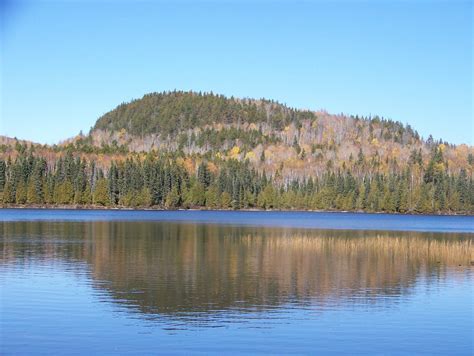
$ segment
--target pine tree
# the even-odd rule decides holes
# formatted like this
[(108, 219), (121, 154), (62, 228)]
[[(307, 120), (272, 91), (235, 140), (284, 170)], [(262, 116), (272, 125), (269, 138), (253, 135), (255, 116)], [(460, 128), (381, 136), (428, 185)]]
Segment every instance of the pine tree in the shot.
[(462, 169), (457, 179), (457, 184), (456, 188), (459, 195), (459, 202), (462, 209), (466, 209), (470, 199), (470, 193), (468, 187), (469, 187), (466, 170)]
[(138, 199), (139, 206), (148, 207), (150, 207), (152, 204), (152, 197), (149, 188), (145, 187), (143, 187), (140, 192)]
[(199, 181), (193, 181), (191, 184), (190, 188), (186, 194), (184, 203), (187, 208), (193, 207), (204, 206), (206, 201), (205, 189), (204, 184)]
[(119, 200), (119, 186), (118, 171), (115, 164), (113, 163), (112, 163), (109, 171), (109, 175), (108, 179), (109, 187), (110, 201), (112, 205), (114, 205), (118, 204)]
[(27, 200), (27, 193), (25, 184), (23, 180), (20, 180), (16, 189), (15, 202), (18, 204), (25, 204)]
[(84, 205), (92, 204), (92, 193), (91, 188), (89, 183), (87, 182), (83, 192), (82, 191), (81, 200), (81, 204), (86, 204)]
[(416, 208), (418, 212), (423, 213), (429, 213), (433, 212), (433, 208), (430, 185), (426, 184), (421, 187), (420, 197)]
[(236, 176), (233, 181), (232, 190), (232, 208), (237, 209), (239, 209), (241, 206), (241, 185), (239, 180), (238, 180)]
[(69, 181), (65, 181), (55, 186), (55, 202), (59, 204), (64, 204), (66, 205), (72, 203), (74, 200), (74, 189), (73, 184)]
[(198, 181), (206, 188), (210, 185), (211, 181), (211, 174), (208, 168), (208, 167), (207, 163), (203, 162), (202, 162), (198, 168)]
[(180, 195), (176, 186), (174, 186), (168, 194), (167, 194), (165, 202), (165, 206), (167, 209), (171, 209), (176, 208), (180, 206), (181, 199)]
[(36, 180), (32, 177), (31, 177), (28, 182), (27, 191), (27, 203), (30, 204), (35, 204), (40, 203), (38, 195), (36, 189)]
[(94, 189), (93, 196), (93, 200), (94, 204), (105, 206), (108, 206), (110, 203), (110, 201), (108, 189), (108, 183), (106, 179), (104, 178), (100, 178), (96, 183)]
[(214, 209), (218, 207), (219, 205), (219, 193), (218, 188), (217, 186), (213, 184), (208, 189), (205, 194), (205, 206), (208, 208)]
[(15, 192), (10, 181), (7, 181), (5, 184), (3, 192), (3, 203), (8, 204), (16, 203), (15, 202), (16, 198), (15, 197)]
[(407, 213), (410, 209), (409, 205), (408, 186), (406, 180), (402, 179), (399, 186), (398, 191), (398, 202), (397, 211), (403, 213)]
[(367, 207), (369, 211), (379, 211), (380, 203), (380, 193), (376, 179), (375, 180), (374, 178), (370, 184), (369, 192), (367, 196)]
[(271, 209), (275, 207), (276, 203), (276, 193), (272, 185), (271, 184), (267, 184), (263, 191), (259, 194), (258, 199), (258, 206), (265, 209)]
[(229, 209), (231, 206), (232, 202), (232, 198), (230, 194), (226, 191), (223, 191), (221, 195), (221, 201), (220, 206), (225, 209)]
[(357, 197), (355, 205), (355, 209), (358, 210), (364, 210), (365, 208), (366, 189), (365, 186), (364, 182), (362, 182), (359, 184)]
[(6, 165), (5, 161), (1, 160), (0, 161), (0, 192), (3, 192), (6, 181)]

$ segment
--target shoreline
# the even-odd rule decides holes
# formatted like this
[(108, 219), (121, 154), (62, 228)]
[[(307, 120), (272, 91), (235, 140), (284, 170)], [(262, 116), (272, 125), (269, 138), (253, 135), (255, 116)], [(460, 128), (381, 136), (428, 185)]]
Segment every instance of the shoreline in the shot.
[(209, 208), (200, 207), (196, 208), (186, 208), (168, 209), (160, 207), (148, 207), (150, 208), (140, 207), (135, 208), (119, 206), (109, 207), (98, 205), (71, 205), (27, 204), (23, 205), (13, 204), (0, 204), (0, 210), (5, 209), (16, 209), (20, 210), (24, 209), (41, 210), (86, 210), (109, 211), (184, 211), (182, 212), (188, 211), (231, 212), (302, 212), (325, 213), (338, 213), (367, 214), (419, 216), (459, 216), (474, 217), (474, 213), (449, 213), (445, 212), (424, 214), (425, 213), (409, 212), (405, 213), (395, 212), (375, 211), (353, 210), (317, 210), (285, 209), (272, 209), (250, 208), (235, 209)]

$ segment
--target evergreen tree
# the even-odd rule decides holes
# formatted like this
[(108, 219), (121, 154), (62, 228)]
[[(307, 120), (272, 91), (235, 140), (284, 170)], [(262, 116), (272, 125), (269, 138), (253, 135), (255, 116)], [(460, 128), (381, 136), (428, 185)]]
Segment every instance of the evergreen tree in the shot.
[(219, 193), (218, 188), (217, 186), (213, 184), (208, 189), (205, 194), (205, 204), (207, 208), (214, 209), (219, 207)]
[(203, 162), (199, 165), (198, 170), (198, 181), (206, 188), (210, 185), (211, 181), (211, 174), (208, 168), (207, 163)]
[(33, 179), (33, 177), (31, 177), (28, 182), (27, 191), (27, 203), (30, 204), (36, 204), (40, 203), (40, 200), (37, 193), (36, 188), (36, 184), (37, 180)]
[(138, 197), (138, 205), (144, 207), (150, 207), (152, 204), (152, 198), (151, 193), (149, 188), (145, 187), (143, 187), (140, 192), (139, 196)]
[(3, 192), (6, 181), (6, 165), (5, 161), (1, 160), (0, 161), (0, 192)]
[(167, 194), (165, 202), (165, 207), (169, 209), (171, 209), (176, 208), (180, 206), (181, 199), (180, 195), (176, 186), (174, 186), (168, 194)]
[(109, 192), (108, 187), (108, 183), (106, 179), (104, 178), (100, 178), (96, 183), (94, 189), (93, 196), (93, 200), (94, 204), (98, 205), (107, 206), (110, 204)]
[(16, 189), (16, 191), (15, 202), (18, 204), (25, 204), (27, 200), (27, 192), (25, 184), (23, 180), (20, 180)]
[(232, 202), (232, 198), (230, 194), (226, 191), (224, 191), (221, 195), (221, 201), (220, 206), (225, 209), (229, 209), (231, 206)]
[(16, 199), (15, 194), (11, 181), (7, 181), (5, 184), (3, 194), (3, 203), (8, 204), (15, 203)]

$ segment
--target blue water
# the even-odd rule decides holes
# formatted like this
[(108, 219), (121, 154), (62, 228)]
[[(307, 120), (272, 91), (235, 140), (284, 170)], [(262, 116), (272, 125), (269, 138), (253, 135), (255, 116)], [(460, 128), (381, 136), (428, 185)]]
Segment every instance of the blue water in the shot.
[(354, 213), (338, 213), (307, 212), (227, 211), (149, 211), (107, 210), (67, 210), (59, 209), (55, 210), (43, 209), (0, 209), (0, 221), (152, 221), (160, 221), (211, 224), (221, 224), (251, 226), (288, 227), (319, 229), (379, 230), (402, 231), (448, 232), (463, 232), (474, 233), (474, 216), (405, 215)]
[(277, 212), (118, 211), (5, 209), (0, 212), (0, 354), (270, 354), (414, 354), (473, 355), (474, 238), (472, 217), (402, 216), (371, 214)]

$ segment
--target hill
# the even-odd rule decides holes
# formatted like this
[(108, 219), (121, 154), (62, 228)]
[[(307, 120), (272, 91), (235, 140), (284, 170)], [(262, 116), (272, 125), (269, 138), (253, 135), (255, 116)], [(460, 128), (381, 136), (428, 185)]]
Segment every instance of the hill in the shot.
[[(46, 146), (4, 138), (0, 143), (0, 192), (5, 203), (28, 203), (28, 185), (35, 170), (41, 182), (30, 188), (33, 197), (30, 201), (57, 203), (99, 203), (107, 205), (188, 207), (279, 208), (357, 210), (399, 212), (472, 212), (474, 204), (473, 165), (474, 148), (466, 145), (454, 145), (430, 137), (425, 140), (409, 125), (376, 116), (365, 117), (330, 114), (324, 111), (299, 110), (271, 100), (240, 99), (207, 93), (173, 91), (147, 94), (143, 98), (122, 104), (100, 117), (87, 135), (81, 134), (58, 145)], [(100, 198), (93, 198), (97, 187), (101, 187)], [(79, 174), (83, 183), (75, 182)], [(52, 197), (45, 199), (46, 189)], [(10, 198), (5, 198), (5, 186)]]
[(277, 174), (288, 179), (322, 175), (328, 169), (364, 172), (373, 171), (389, 173), (404, 168), (410, 160), (429, 161), (433, 148), (442, 144), (448, 169), (453, 172), (457, 172), (468, 164), (468, 157), (474, 150), (466, 145), (451, 145), (440, 140), (435, 142), (430, 136), (425, 142), (411, 126), (376, 116), (372, 117), (333, 115), (323, 111), (314, 112), (290, 108), (275, 101), (227, 98), (220, 95), (186, 92), (150, 93), (138, 100), (122, 104), (98, 119), (89, 136), (81, 142), (96, 147), (120, 147), (123, 151), (148, 152), (152, 150), (175, 152), (182, 152), (186, 155), (201, 155), (207, 157), (231, 158), (243, 161), (247, 159), (257, 168), (273, 175)]

